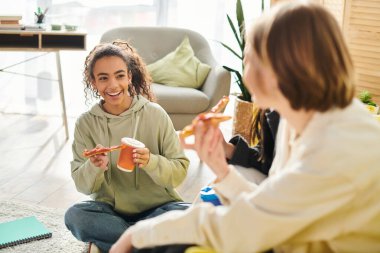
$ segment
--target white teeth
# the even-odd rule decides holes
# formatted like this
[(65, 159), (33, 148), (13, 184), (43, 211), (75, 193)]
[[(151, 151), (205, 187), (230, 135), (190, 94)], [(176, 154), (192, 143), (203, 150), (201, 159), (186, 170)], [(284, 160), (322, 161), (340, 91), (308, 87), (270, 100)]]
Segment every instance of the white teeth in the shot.
[(119, 95), (121, 92), (116, 92), (112, 93), (107, 93), (108, 95), (113, 96)]

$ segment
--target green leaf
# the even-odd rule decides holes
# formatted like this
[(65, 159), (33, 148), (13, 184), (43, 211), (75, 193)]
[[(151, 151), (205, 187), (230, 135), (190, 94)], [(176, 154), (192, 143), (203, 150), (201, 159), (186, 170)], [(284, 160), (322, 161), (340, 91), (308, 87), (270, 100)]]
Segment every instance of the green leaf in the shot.
[(243, 100), (247, 101), (251, 101), (251, 96), (248, 90), (244, 84), (242, 76), (239, 71), (236, 70), (226, 66), (223, 66), (223, 68), (230, 72), (232, 72), (235, 76), (236, 82), (238, 85), (242, 93), (242, 96)]
[(245, 42), (245, 35), (244, 37), (245, 29), (245, 22), (243, 10), (241, 2), (241, 0), (237, 0), (236, 5), (236, 16), (237, 18), (240, 35), (240, 39), (241, 43), (240, 46), (242, 53), (244, 52)]
[(359, 94), (359, 99), (360, 99), (362, 103), (370, 105), (376, 106), (376, 103), (372, 100), (372, 96), (370, 92), (366, 90), (362, 90)]
[(227, 66), (223, 66), (223, 68), (230, 72), (238, 72), (238, 71)]
[(237, 31), (231, 19), (227, 13), (227, 18), (230, 26), (236, 39), (239, 46), (241, 49), (242, 43), (242, 42), (238, 33), (237, 32)]
[[(245, 22), (243, 9), (242, 5), (241, 0), (236, 0), (236, 18), (238, 29), (236, 28), (229, 15), (227, 13), (227, 19), (235, 38), (239, 45), (241, 53), (238, 53), (229, 46), (221, 42), (220, 41), (221, 45), (241, 60), (241, 70), (243, 71), (238, 71), (234, 69), (230, 68), (226, 66), (223, 66), (226, 70), (232, 73), (241, 91), (242, 99), (246, 101), (251, 101), (251, 96), (247, 88), (245, 87), (242, 76), (242, 73), (244, 73), (244, 63), (243, 65), (245, 42)], [(261, 0), (261, 9), (264, 10), (264, 0)]]
[(218, 42), (221, 44), (232, 53), (241, 60), (243, 60), (243, 57), (240, 55), (227, 45), (222, 42)]

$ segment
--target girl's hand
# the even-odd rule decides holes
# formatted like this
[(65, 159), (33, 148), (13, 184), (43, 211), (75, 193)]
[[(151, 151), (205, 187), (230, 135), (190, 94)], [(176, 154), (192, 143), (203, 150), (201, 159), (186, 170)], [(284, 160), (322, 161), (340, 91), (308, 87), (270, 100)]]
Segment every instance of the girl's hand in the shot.
[(229, 170), (228, 165), (226, 161), (226, 156), (224, 146), (225, 141), (220, 130), (218, 128), (211, 126), (205, 126), (203, 122), (199, 121), (195, 128), (195, 140), (194, 144), (186, 144), (183, 139), (180, 140), (183, 147), (186, 148), (194, 149), (197, 153), (200, 159), (206, 163), (215, 174), (217, 176), (216, 181), (220, 181), (228, 174)]
[[(227, 159), (231, 159), (235, 151), (235, 145), (232, 144), (226, 141), (223, 136), (222, 141), (225, 154), (225, 156)], [(182, 135), (179, 135), (179, 137), (182, 147), (188, 149), (194, 149), (194, 146), (195, 145), (186, 143), (185, 139), (180, 136)], [(220, 129), (219, 128), (215, 128), (215, 132), (216, 131), (220, 132), (220, 135), (222, 135), (222, 133)]]
[[(91, 163), (95, 166), (100, 168), (105, 171), (108, 170), (108, 164), (109, 160), (107, 155), (104, 153), (102, 154), (100, 154), (92, 156), (89, 158)], [(98, 148), (102, 148), (105, 147), (100, 144), (99, 144), (95, 147)]]
[(131, 234), (127, 231), (123, 233), (123, 234), (118, 240), (111, 248), (109, 252), (110, 253), (131, 253), (132, 251), (132, 245), (131, 238)]
[(150, 152), (148, 148), (137, 148), (133, 150), (133, 162), (136, 164), (138, 164), (139, 168), (142, 168), (146, 166), (149, 161), (150, 157)]

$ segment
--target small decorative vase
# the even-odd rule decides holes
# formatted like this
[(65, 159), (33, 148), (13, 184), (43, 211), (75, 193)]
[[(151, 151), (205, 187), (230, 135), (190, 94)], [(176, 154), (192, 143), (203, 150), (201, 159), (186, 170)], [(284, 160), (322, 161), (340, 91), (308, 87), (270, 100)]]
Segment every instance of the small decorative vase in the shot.
[(43, 14), (39, 14), (41, 15), (36, 15), (36, 24), (41, 24), (45, 23), (45, 15)]

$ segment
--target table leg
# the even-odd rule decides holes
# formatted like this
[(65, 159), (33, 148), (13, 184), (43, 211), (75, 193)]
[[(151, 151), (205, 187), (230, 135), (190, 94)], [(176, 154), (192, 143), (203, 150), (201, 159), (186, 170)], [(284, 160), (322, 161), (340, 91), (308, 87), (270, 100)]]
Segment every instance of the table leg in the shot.
[(61, 65), (60, 56), (60, 52), (58, 51), (55, 52), (56, 56), (56, 61), (58, 78), (60, 94), (60, 96), (62, 107), (62, 113), (63, 123), (65, 128), (66, 140), (70, 139), (69, 138), (69, 135), (68, 126), (66, 109), (64, 91), (62, 77)]

